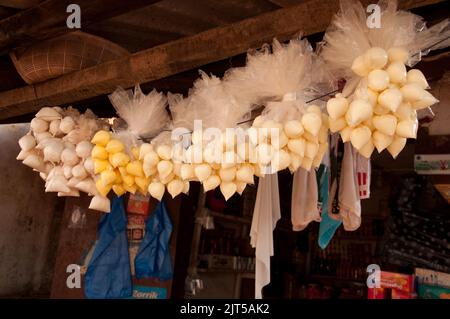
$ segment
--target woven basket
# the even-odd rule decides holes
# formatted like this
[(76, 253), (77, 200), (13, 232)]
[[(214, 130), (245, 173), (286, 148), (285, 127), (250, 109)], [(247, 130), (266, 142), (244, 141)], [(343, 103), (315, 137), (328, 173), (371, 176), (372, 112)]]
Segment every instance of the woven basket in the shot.
[(102, 38), (82, 32), (75, 31), (56, 38), (47, 40), (24, 49), (18, 49), (10, 53), (11, 58), (18, 72), (26, 83), (31, 84), (37, 83), (63, 75), (72, 72), (97, 65), (129, 54), (128, 51), (116, 44)]

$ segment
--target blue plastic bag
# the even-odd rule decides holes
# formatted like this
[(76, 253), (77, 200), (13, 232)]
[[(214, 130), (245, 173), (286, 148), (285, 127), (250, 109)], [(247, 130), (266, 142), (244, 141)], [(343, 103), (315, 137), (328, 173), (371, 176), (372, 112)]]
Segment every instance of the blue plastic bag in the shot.
[[(321, 220), (319, 228), (318, 244), (323, 250), (327, 247), (335, 233), (342, 223), (341, 220), (332, 218), (334, 211), (330, 211), (329, 208), (331, 206), (333, 210), (337, 202), (337, 197), (338, 177), (342, 160), (342, 153), (339, 153), (339, 147), (343, 145), (339, 144), (339, 139), (336, 134), (331, 140), (331, 147), (329, 164), (328, 165), (321, 164), (317, 173), (319, 189), (319, 199), (322, 203), (322, 207)], [(335, 187), (333, 194), (329, 192)]]
[(335, 232), (338, 228), (342, 222), (334, 219), (330, 217), (328, 213), (329, 199), (329, 185), (330, 171), (328, 166), (321, 164), (317, 172), (317, 176), (319, 191), (319, 202), (321, 202), (322, 208), (321, 217), (322, 219), (320, 223), (318, 241), (319, 246), (323, 249), (325, 249), (333, 237)]
[(147, 277), (157, 278), (161, 280), (167, 280), (172, 278), (173, 273), (169, 245), (169, 241), (172, 231), (172, 224), (169, 217), (166, 206), (164, 202), (159, 202), (151, 216), (147, 219), (145, 235), (135, 259), (135, 273), (137, 278), (149, 278)]
[(322, 220), (320, 224), (319, 230), (319, 234), (318, 243), (321, 248), (324, 249), (327, 247), (334, 235), (337, 230), (342, 223), (342, 221), (331, 218), (328, 213), (326, 213), (322, 215)]
[(124, 298), (132, 296), (132, 284), (128, 245), (126, 232), (127, 224), (127, 220), (123, 204), (123, 199), (121, 197), (113, 199), (110, 213), (103, 216), (99, 224), (98, 232), (99, 234), (97, 243), (93, 254), (88, 266), (85, 278), (85, 285), (84, 289), (86, 297), (92, 299), (119, 298)]

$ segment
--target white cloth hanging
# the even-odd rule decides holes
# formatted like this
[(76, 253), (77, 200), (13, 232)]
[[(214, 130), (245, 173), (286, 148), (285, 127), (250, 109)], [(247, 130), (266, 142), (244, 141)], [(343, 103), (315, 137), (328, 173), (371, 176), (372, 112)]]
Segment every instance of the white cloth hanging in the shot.
[(321, 220), (320, 213), (318, 207), (318, 189), (315, 168), (308, 171), (300, 167), (294, 174), (293, 182), (291, 208), (291, 218), (294, 231), (302, 231), (310, 222), (315, 221), (320, 222)]
[(278, 179), (278, 175), (275, 173), (259, 179), (259, 182), (250, 233), (252, 247), (256, 248), (255, 275), (255, 298), (262, 299), (262, 288), (270, 282), (270, 257), (274, 255), (273, 242), (273, 230), (275, 229), (277, 221), (281, 218), (279, 198)]
[(361, 221), (361, 206), (359, 194), (359, 187), (358, 185), (356, 161), (357, 151), (352, 147), (351, 143), (348, 142), (344, 144), (344, 152), (341, 169), (339, 185), (339, 214), (342, 219), (344, 228), (347, 231), (353, 231), (359, 228)]

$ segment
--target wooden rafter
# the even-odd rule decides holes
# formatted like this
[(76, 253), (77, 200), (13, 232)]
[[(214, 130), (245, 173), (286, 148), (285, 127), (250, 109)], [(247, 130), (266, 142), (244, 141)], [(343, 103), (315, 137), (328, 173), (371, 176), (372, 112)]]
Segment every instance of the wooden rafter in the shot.
[[(306, 35), (324, 31), (329, 24), (333, 15), (338, 9), (338, 0), (329, 1), (315, 0), (310, 0), (294, 6), (277, 10), (233, 24), (216, 28), (171, 42), (149, 49), (138, 52), (130, 56), (76, 72), (45, 82), (0, 93), (0, 119), (4, 119), (33, 112), (46, 105), (55, 105), (68, 104), (112, 92), (117, 86), (130, 87), (137, 83), (146, 83), (217, 61), (245, 52), (250, 48), (258, 47), (276, 37), (282, 41), (294, 35), (300, 30)], [(400, 3), (401, 8), (406, 9), (438, 3), (443, 0), (407, 0)]]
[(0, 0), (0, 6), (1, 6), (18, 9), (26, 9), (34, 6), (38, 4), (42, 1), (40, 0)]
[(280, 7), (284, 7), (283, 8), (298, 4), (303, 1), (308, 1), (306, 0), (267, 0), (270, 2)]
[(145, 6), (150, 5), (161, 0), (78, 0), (74, 2), (73, 0), (46, 0), (37, 5), (0, 21), (0, 55), (11, 49), (20, 46), (26, 46), (38, 41), (49, 38), (68, 32), (76, 30), (68, 28), (66, 22), (69, 13), (66, 12), (67, 6), (72, 3), (76, 3), (80, 6), (81, 14), (81, 24), (82, 28), (93, 23)]

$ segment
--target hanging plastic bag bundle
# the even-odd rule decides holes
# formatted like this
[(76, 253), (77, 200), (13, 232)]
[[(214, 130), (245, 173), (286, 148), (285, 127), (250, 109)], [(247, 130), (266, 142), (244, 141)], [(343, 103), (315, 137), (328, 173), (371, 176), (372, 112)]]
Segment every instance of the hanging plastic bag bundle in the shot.
[(158, 93), (155, 89), (146, 95), (142, 92), (139, 85), (136, 85), (134, 91), (130, 90), (126, 91), (120, 87), (108, 96), (118, 115), (126, 122), (126, 127), (123, 131), (116, 133), (123, 133), (129, 136), (123, 138), (131, 140), (133, 146), (139, 146), (141, 140), (155, 137), (169, 122), (169, 116), (166, 110), (167, 100), (163, 93)]
[[(200, 72), (201, 78), (194, 83), (194, 87), (190, 90), (188, 98), (184, 99), (180, 96), (169, 96), (170, 108), (173, 118), (173, 128), (180, 132), (182, 136), (188, 136), (187, 143), (185, 137), (180, 141), (183, 147), (176, 148), (182, 152), (181, 160), (185, 163), (180, 165), (179, 174), (182, 180), (197, 180), (201, 182), (205, 191), (220, 187), (222, 193), (227, 201), (235, 192), (242, 193), (247, 183), (253, 183), (253, 170), (251, 165), (245, 164), (245, 155), (242, 151), (245, 147), (245, 130), (234, 130), (240, 121), (250, 115), (252, 104), (239, 104), (225, 88), (222, 80), (214, 76), (208, 76), (205, 72)], [(200, 127), (193, 124), (197, 120)]]
[[(66, 108), (54, 107), (44, 107), (35, 116), (30, 125), (30, 132), (19, 140), (21, 151), (16, 159), (22, 160), (24, 164), (39, 172), (41, 177), (45, 182), (45, 192), (57, 192), (59, 197), (66, 196), (78, 197), (80, 190), (93, 196), (97, 195), (95, 187), (88, 187), (93, 185), (94, 173), (90, 157), (92, 146), (89, 141), (94, 133), (106, 125), (88, 109), (83, 115), (71, 107)], [(106, 208), (92, 207), (96, 209), (109, 211), (109, 201)]]
[[(166, 129), (163, 130), (152, 139), (150, 143), (145, 143), (140, 146), (139, 158), (142, 162), (144, 174), (146, 178), (151, 178), (149, 184), (146, 185), (149, 194), (154, 198), (161, 201), (167, 188), (172, 198), (182, 193), (187, 193), (189, 190), (189, 180), (180, 178), (180, 168), (184, 159), (182, 149), (177, 149), (177, 141), (172, 139), (172, 135), (176, 136), (176, 132), (170, 131), (174, 127), (173, 120), (167, 124)], [(168, 99), (169, 103), (175, 99), (178, 101), (183, 101), (182, 95), (168, 93)], [(180, 114), (179, 120), (185, 125), (191, 123), (184, 115)], [(181, 113), (184, 113), (186, 109), (182, 108)], [(174, 118), (174, 114), (172, 114), (172, 119)]]
[(140, 150), (140, 157), (143, 162), (143, 171), (145, 176), (152, 176), (150, 182), (147, 186), (150, 195), (160, 201), (161, 201), (166, 189), (168, 190), (172, 198), (182, 193), (187, 193), (189, 189), (189, 180), (181, 180), (180, 167), (183, 165), (176, 155), (174, 155), (176, 145), (172, 140), (172, 132), (167, 130), (162, 132), (155, 138), (150, 143), (142, 144)]
[(417, 111), (429, 107), (439, 101), (427, 91), (429, 87), (425, 77), (419, 69), (407, 69), (415, 64), (431, 50), (445, 47), (450, 44), (450, 31), (448, 19), (427, 29), (422, 18), (409, 12), (397, 10), (397, 1), (380, 1), (378, 4), (381, 9), (380, 27), (368, 28), (365, 8), (358, 2), (343, 0), (340, 5), (340, 12), (336, 14), (324, 37), (320, 52), (329, 70), (337, 76), (346, 79), (346, 85), (342, 93), (328, 101), (327, 108), (330, 118), (330, 131), (339, 132), (344, 142), (350, 142), (364, 157), (369, 158), (375, 148), (380, 152), (386, 148), (395, 159), (404, 147), (408, 138), (416, 138), (418, 126)]
[[(263, 174), (265, 170), (272, 173), (288, 168), (293, 172), (302, 167), (308, 170), (321, 164), (321, 159), (327, 148), (327, 116), (322, 112), (323, 106), (305, 103), (310, 98), (324, 93), (324, 87), (330, 90), (330, 77), (322, 71), (321, 64), (307, 40), (295, 39), (284, 45), (275, 40), (271, 48), (267, 45), (259, 51), (247, 54), (247, 65), (243, 68), (233, 69), (226, 74), (226, 87), (238, 101), (246, 101), (251, 103), (260, 104), (265, 107), (261, 115), (253, 121), (253, 131), (250, 139), (252, 144), (256, 149), (258, 164), (257, 170)], [(276, 134), (274, 139), (270, 134)], [(241, 95), (241, 91), (247, 92)]]
[(105, 197), (112, 190), (118, 197), (126, 192), (147, 194), (149, 185), (153, 174), (144, 174), (143, 162), (140, 158), (140, 147), (142, 140), (154, 137), (169, 123), (169, 116), (166, 110), (167, 101), (164, 95), (154, 90), (147, 95), (143, 93), (137, 84), (134, 91), (119, 88), (108, 97), (121, 119), (115, 121), (116, 125), (111, 132), (103, 130), (96, 133), (91, 142), (95, 145), (91, 152), (97, 177), (96, 186), (99, 193)]

